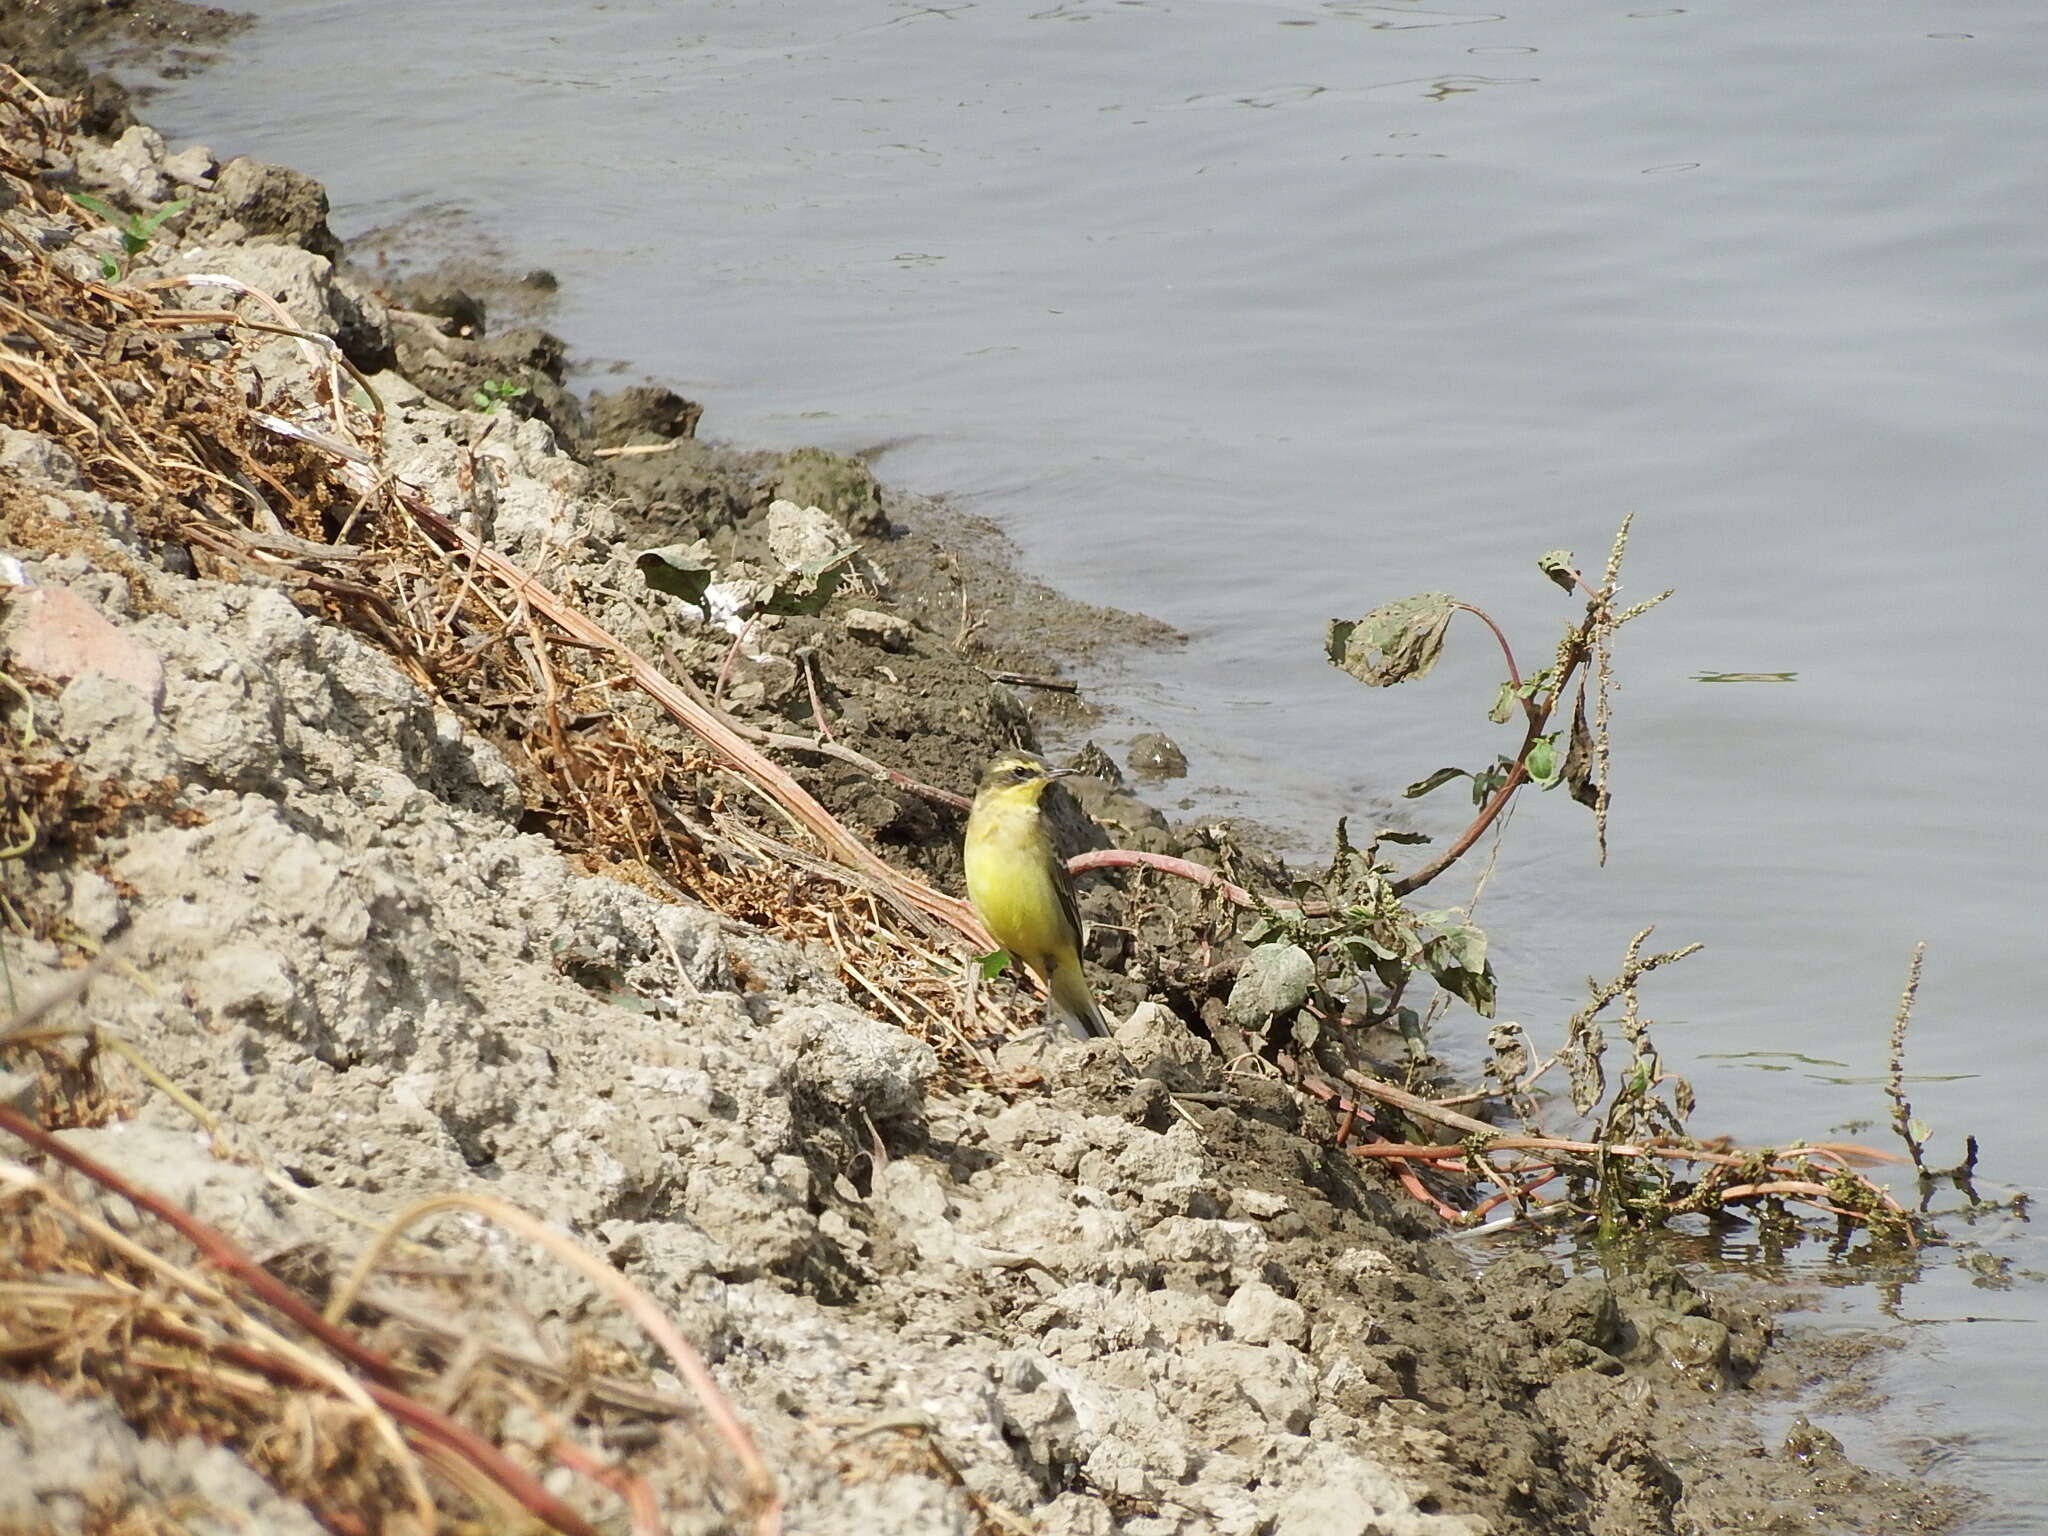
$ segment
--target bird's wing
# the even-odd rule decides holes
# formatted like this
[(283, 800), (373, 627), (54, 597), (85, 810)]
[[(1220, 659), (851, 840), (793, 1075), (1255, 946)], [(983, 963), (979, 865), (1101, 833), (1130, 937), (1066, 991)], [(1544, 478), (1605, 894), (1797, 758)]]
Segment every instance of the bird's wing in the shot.
[(1071, 935), (1077, 957), (1081, 950), (1084, 934), (1083, 922), (1078, 910), (1072, 885), (1064, 861), (1049, 840), (1046, 852), (1047, 872), (1057, 897), (1062, 915)]

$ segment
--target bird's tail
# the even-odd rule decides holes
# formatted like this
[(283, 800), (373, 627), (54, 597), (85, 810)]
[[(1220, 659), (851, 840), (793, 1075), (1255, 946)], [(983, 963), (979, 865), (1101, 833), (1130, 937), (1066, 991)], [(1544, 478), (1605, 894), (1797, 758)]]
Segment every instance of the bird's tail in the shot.
[(1070, 956), (1054, 965), (1048, 979), (1049, 999), (1048, 1012), (1058, 1014), (1078, 1039), (1108, 1038), (1111, 1031), (1093, 996), (1078, 958)]

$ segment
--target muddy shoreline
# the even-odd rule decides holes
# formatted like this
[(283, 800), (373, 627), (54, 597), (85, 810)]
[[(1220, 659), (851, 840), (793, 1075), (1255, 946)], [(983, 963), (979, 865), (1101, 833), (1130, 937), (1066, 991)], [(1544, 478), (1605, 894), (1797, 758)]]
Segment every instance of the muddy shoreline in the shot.
[[(275, 580), (192, 575), (192, 555), (142, 531), (48, 435), (13, 428), (5, 542), (38, 589), (70, 593), (156, 660), (162, 704), (152, 713), (83, 672), (44, 698), (69, 761), (122, 782), (175, 781), (175, 799), (129, 818), (79, 857), (47, 851), (16, 898), (69, 919), (8, 957), (25, 996), (80, 962), (77, 934), (124, 941), (157, 988), (95, 983), (91, 1004), (299, 1187), (374, 1219), (431, 1190), (484, 1183), (566, 1225), (648, 1288), (701, 1341), (786, 1482), (795, 1528), (995, 1529), (937, 1470), (848, 1456), (845, 1427), (917, 1406), (968, 1490), (1042, 1531), (1509, 1532), (1938, 1529), (1952, 1507), (1937, 1493), (1859, 1471), (1817, 1430), (1762, 1445), (1737, 1405), (1800, 1386), (1809, 1370), (1753, 1299), (1700, 1288), (1655, 1260), (1611, 1281), (1512, 1253), (1479, 1267), (1417, 1208), (1330, 1152), (1320, 1112), (1232, 1076), (1197, 1032), (1158, 1018), (1124, 1043), (1149, 1074), (1132, 1084), (1103, 1055), (1062, 1048), (1005, 1088), (958, 1082), (808, 946), (611, 881), (534, 753), (535, 727), (476, 696), (430, 700), (394, 667)], [(392, 470), (475, 506), (476, 465), (491, 464), (487, 522), (621, 629), (640, 633), (756, 730), (833, 738), (930, 786), (959, 793), (994, 746), (1086, 730), (1085, 700), (991, 675), (1056, 677), (1074, 647), (1169, 638), (1149, 621), (1084, 608), (1016, 578), (997, 531), (882, 487), (859, 461), (815, 452), (756, 454), (698, 441), (696, 407), (654, 388), (577, 400), (563, 384), (563, 344), (533, 327), (496, 328), (451, 284), (333, 277), (319, 189), (283, 171), (229, 177), (209, 157), (176, 240), (200, 272), (243, 260), (295, 280), (396, 414)], [(763, 626), (728, 670), (725, 634), (645, 624), (630, 552), (702, 536), (723, 560), (754, 554), (775, 500), (821, 506), (860, 539), (877, 569), (824, 613)], [(107, 1161), (177, 1177), (222, 1224), (279, 1251), (351, 1252), (349, 1228), (207, 1154), (179, 1109), (137, 1090), (121, 1121), (67, 1132)], [(0, 1450), (58, 1493), (8, 1515), (28, 1529), (73, 1529), (192, 1491), (111, 1413), (85, 1416), (118, 1456), (72, 1470), (31, 1430), (52, 1385), (0, 1380)], [(791, 754), (788, 764), (831, 811), (889, 857), (956, 887), (957, 813), (845, 762)], [(77, 155), (71, 175), (103, 196), (172, 191), (171, 149), (131, 135), (118, 94), (51, 57), (40, 70), (126, 151)], [(1082, 796), (1106, 840), (1213, 860), (1219, 851), (1102, 776)], [(450, 1243), (540, 1319), (584, 1319), (590, 1298), (532, 1260)], [(145, 38), (203, 48), (231, 17), (137, 6)], [(1144, 997), (1140, 957), (1112, 935), (1098, 974), (1121, 1013)], [(39, 11), (46, 43), (77, 43), (83, 8)], [(245, 1481), (219, 1507), (287, 1524)], [(1177, 1117), (1167, 1084), (1229, 1102)], [(1122, 916), (1121, 892), (1104, 882), (1086, 898), (1095, 917)], [(78, 536), (62, 551), (46, 536), (52, 516)]]

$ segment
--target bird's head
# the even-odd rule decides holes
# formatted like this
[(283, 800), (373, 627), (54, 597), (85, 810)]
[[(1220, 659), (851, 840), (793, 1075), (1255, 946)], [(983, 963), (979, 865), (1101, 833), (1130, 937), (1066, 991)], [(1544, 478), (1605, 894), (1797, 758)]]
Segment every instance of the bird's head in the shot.
[(1003, 753), (989, 763), (980, 782), (976, 797), (977, 804), (1006, 801), (1012, 804), (1036, 805), (1048, 785), (1055, 779), (1067, 776), (1070, 770), (1052, 769), (1039, 759), (1025, 753)]

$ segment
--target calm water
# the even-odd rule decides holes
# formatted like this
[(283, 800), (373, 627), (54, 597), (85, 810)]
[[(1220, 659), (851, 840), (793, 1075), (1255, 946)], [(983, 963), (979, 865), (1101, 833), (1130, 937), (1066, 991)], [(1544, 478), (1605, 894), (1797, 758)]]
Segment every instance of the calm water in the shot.
[[(862, 0), (271, 4), (220, 67), (174, 86), (151, 110), (169, 133), (302, 166), (329, 182), (344, 235), (454, 203), (513, 264), (546, 263), (565, 280), (558, 325), (590, 360), (618, 360), (707, 401), (707, 432), (749, 443), (897, 444), (880, 465), (898, 483), (953, 494), (1009, 528), (1035, 570), (1076, 595), (1159, 615), (1192, 639), (1089, 679), (1120, 724), (1165, 727), (1190, 749), (1194, 807), (1245, 810), (1320, 843), (1337, 813), (1378, 818), (1409, 779), (1509, 745), (1481, 719), (1498, 665), (1481, 630), (1455, 634), (1452, 660), (1421, 688), (1369, 694), (1320, 661), (1320, 623), (1419, 588), (1446, 587), (1493, 610), (1538, 665), (1567, 610), (1531, 562), (1561, 544), (1596, 570), (1620, 514), (1637, 511), (1631, 590), (1680, 595), (1624, 637), (1612, 860), (1596, 869), (1585, 816), (1557, 796), (1521, 808), (1485, 900), (1508, 1014), (1553, 1032), (1590, 970), (1606, 974), (1636, 926), (1710, 946), (1650, 991), (1665, 1047), (1699, 1082), (1702, 1126), (1764, 1142), (1880, 1116), (1884, 1034), (1912, 941), (1931, 942), (1912, 1054), (1918, 1106), (1946, 1146), (1975, 1129), (1995, 1177), (2048, 1187), (2048, 1071), (2035, 1044), (2044, 985), (2043, 655), (2048, 651), (2039, 413), (2048, 393), (2047, 19), (2036, 0), (1790, 0), (1695, 9), (1561, 1), (1521, 9), (1243, 0), (1051, 0), (1043, 6)], [(1831, 1423), (1859, 1455), (1918, 1467), (1925, 1436), (1968, 1435), (1932, 1464), (1998, 1495), (1978, 1532), (2048, 1528), (2040, 1387), (2048, 1293), (2033, 1281), (1989, 1291), (1943, 1256), (1895, 1308), (1911, 1329), (1882, 1415)], [(2048, 1261), (2024, 1227), (1993, 1244), (2024, 1270)], [(1879, 1298), (1855, 1289), (1830, 1301), (1843, 1320), (1873, 1316)], [(1431, 828), (1460, 822), (1451, 790), (1419, 812)], [(1720, 672), (1797, 674), (1789, 683), (1695, 681)]]

